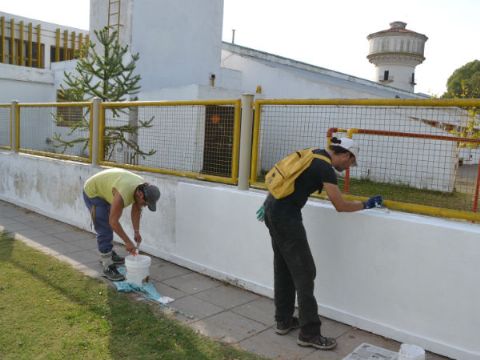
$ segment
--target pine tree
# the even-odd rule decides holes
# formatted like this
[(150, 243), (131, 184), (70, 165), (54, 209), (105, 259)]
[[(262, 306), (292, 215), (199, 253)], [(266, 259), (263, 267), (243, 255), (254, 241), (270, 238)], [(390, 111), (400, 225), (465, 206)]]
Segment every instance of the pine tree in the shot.
[[(79, 58), (74, 73), (64, 73), (66, 86), (60, 85), (59, 97), (66, 101), (90, 101), (97, 96), (105, 102), (130, 100), (134, 101), (138, 99), (136, 95), (140, 89), (140, 75), (134, 75), (136, 62), (139, 58), (139, 53), (132, 54), (129, 62), (125, 64), (124, 59), (128, 52), (128, 46), (121, 46), (118, 39), (118, 33), (106, 27), (99, 31), (95, 30), (94, 32), (101, 49), (97, 52), (96, 45), (91, 42), (81, 50), (86, 55)], [(110, 160), (117, 145), (129, 149), (130, 157), (130, 162), (135, 162), (138, 156), (149, 156), (154, 154), (156, 150), (145, 151), (141, 150), (137, 142), (137, 136), (139, 128), (150, 128), (154, 117), (146, 121), (139, 120), (136, 114), (136, 109), (132, 108), (130, 112), (130, 120), (127, 125), (115, 126), (105, 126), (104, 141), (104, 159)], [(60, 134), (56, 133), (53, 138), (55, 147), (61, 148), (63, 152), (79, 143), (83, 145), (83, 152), (88, 148), (89, 137), (80, 137), (73, 140), (64, 140)], [(89, 123), (87, 113), (81, 121), (75, 122), (67, 136), (71, 135), (77, 130), (88, 130)], [(126, 110), (112, 109), (113, 117), (117, 118), (122, 114), (127, 114)]]

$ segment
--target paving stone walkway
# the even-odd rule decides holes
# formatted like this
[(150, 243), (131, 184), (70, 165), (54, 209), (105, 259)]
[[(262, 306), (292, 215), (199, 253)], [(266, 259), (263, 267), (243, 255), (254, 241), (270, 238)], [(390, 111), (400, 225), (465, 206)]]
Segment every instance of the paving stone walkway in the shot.
[[(323, 317), (322, 333), (336, 338), (338, 345), (334, 351), (323, 351), (297, 346), (296, 341), (298, 330), (284, 336), (276, 335), (273, 329), (274, 322), (273, 317), (274, 309), (273, 300), (213, 279), (156, 257), (152, 257), (150, 277), (158, 292), (175, 300), (166, 307), (177, 319), (209, 337), (233, 344), (246, 350), (273, 359), (331, 360), (342, 359), (364, 342), (394, 351), (398, 351), (400, 343)], [(101, 269), (98, 259), (94, 234), (54, 220), (0, 200), (0, 231), (7, 231), (18, 239), (46, 253), (72, 265), (76, 269), (92, 277), (101, 278)], [(427, 352), (427, 360), (440, 360), (446, 358)], [(124, 254), (123, 247), (116, 245), (117, 251)]]

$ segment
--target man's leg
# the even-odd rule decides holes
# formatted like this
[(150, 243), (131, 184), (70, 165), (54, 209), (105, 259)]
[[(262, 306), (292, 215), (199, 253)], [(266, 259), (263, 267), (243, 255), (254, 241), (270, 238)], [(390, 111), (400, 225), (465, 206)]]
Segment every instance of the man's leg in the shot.
[(312, 334), (320, 334), (320, 327), (321, 323), (318, 314), (318, 308), (316, 300), (314, 296), (314, 281), (316, 274), (316, 270), (314, 262), (306, 236), (306, 233), (300, 216), (290, 216), (279, 219), (275, 219), (275, 227), (277, 235), (277, 245), (280, 253), (281, 253), (296, 290), (298, 303), (300, 325), (303, 331)]
[(314, 296), (314, 280), (316, 276), (316, 270), (314, 262), (307, 239), (305, 230), (301, 218), (300, 213), (298, 217), (282, 218), (277, 224), (277, 232), (281, 234), (280, 238), (279, 248), (287, 265), (293, 279), (297, 293), (300, 323), (301, 329), (297, 341), (298, 345), (312, 347), (323, 350), (328, 350), (333, 348), (337, 345), (335, 339), (322, 336), (320, 332), (321, 322), (318, 315), (318, 308), (316, 300)]
[(265, 222), (269, 230), (272, 240), (272, 247), (274, 254), (274, 292), (275, 314), (275, 320), (278, 322), (288, 322), (292, 317), (294, 312), (295, 298), (295, 287), (292, 278), (282, 254), (277, 244), (277, 236), (274, 224), (272, 224), (269, 218), (265, 218)]
[(90, 198), (84, 193), (84, 200), (87, 207), (89, 209), (97, 236), (97, 244), (100, 255), (100, 260), (102, 264), (105, 276), (112, 281), (124, 280), (124, 276), (118, 273), (112, 258), (113, 240), (113, 232), (109, 224), (110, 205), (104, 200), (98, 197)]

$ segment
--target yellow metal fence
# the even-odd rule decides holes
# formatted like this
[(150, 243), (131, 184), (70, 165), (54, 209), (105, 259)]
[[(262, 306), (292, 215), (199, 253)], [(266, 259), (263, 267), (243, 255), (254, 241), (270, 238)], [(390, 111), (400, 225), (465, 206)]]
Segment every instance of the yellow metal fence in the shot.
[[(265, 188), (263, 177), (276, 161), (295, 150), (314, 146), (325, 148), (328, 136), (351, 136), (360, 146), (359, 166), (339, 176), (339, 185), (348, 197), (362, 199), (375, 194), (383, 195), (389, 208), (439, 216), (480, 221), (478, 210), (480, 148), (477, 108), (480, 108), (480, 100), (403, 100), (399, 99), (345, 100), (270, 100), (255, 101), (255, 111), (250, 178), (251, 187)], [(98, 124), (99, 128), (99, 164), (207, 180), (237, 185), (240, 139), (241, 100), (227, 100), (100, 103)], [(85, 162), (92, 162), (93, 102), (76, 103), (18, 104), (15, 113), (10, 115), (11, 105), (0, 105), (0, 147), (19, 151), (27, 153)], [(16, 139), (12, 139), (11, 124), (15, 124)]]
[(7, 104), (0, 104), (0, 148), (10, 150), (12, 141), (11, 140), (11, 116), (10, 111), (11, 105)]
[(88, 102), (84, 102), (66, 103), (34, 103), (28, 104), (26, 103), (18, 104), (17, 111), (16, 133), (17, 137), (16, 142), (18, 151), (21, 152), (84, 162), (91, 162), (91, 129), (92, 103)]
[[(361, 199), (377, 194), (383, 194), (390, 208), (405, 210), (432, 215), (452, 217), (478, 221), (480, 217), (475, 203), (478, 198), (478, 165), (480, 158), (479, 142), (475, 141), (460, 141), (461, 137), (471, 138), (480, 135), (476, 129), (479, 119), (476, 109), (480, 106), (480, 100), (438, 100), (371, 99), (365, 100), (256, 100), (255, 105), (255, 120), (251, 174), (251, 185), (263, 188), (263, 176), (279, 159), (298, 149), (310, 147), (326, 148), (329, 129), (340, 129), (329, 135), (346, 136), (345, 129), (353, 128), (371, 131), (370, 133), (354, 133), (353, 137), (360, 145), (359, 167), (350, 169), (348, 194)], [(392, 133), (403, 133), (407, 136), (393, 136)], [(339, 183), (344, 187), (344, 179), (341, 175)]]
[(143, 102), (102, 103), (100, 135), (100, 152), (101, 164), (126, 167), (134, 169), (202, 179), (232, 184), (237, 184), (238, 168), (241, 100), (213, 100), (208, 101)]

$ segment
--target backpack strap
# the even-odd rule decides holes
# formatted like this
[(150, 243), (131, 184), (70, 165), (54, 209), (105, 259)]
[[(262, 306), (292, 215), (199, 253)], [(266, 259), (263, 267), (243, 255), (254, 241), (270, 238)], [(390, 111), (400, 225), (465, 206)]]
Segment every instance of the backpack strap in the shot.
[(331, 165), (331, 159), (326, 156), (318, 154), (313, 154), (313, 157), (324, 161)]

